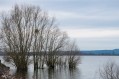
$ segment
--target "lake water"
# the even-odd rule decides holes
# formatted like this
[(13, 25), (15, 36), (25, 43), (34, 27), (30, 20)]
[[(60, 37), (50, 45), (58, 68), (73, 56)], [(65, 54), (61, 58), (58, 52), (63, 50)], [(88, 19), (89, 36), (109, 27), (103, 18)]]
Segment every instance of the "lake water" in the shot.
[[(47, 68), (45, 69), (39, 69), (38, 72), (34, 72), (33, 70), (33, 66), (32, 63), (29, 67), (28, 73), (27, 74), (25, 78), (23, 79), (27, 78), (25, 79), (99, 79), (99, 68), (103, 67), (107, 62), (114, 62), (118, 64), (119, 64), (119, 57), (117, 56), (81, 56), (81, 62), (76, 69), (72, 70), (66, 69), (64, 68), (52, 70), (48, 70)], [(12, 65), (8, 64), (3, 61), (1, 62), (4, 63), (9, 66), (11, 70), (10, 72), (11, 74), (15, 74), (15, 69)], [(2, 60), (2, 57), (1, 58)]]

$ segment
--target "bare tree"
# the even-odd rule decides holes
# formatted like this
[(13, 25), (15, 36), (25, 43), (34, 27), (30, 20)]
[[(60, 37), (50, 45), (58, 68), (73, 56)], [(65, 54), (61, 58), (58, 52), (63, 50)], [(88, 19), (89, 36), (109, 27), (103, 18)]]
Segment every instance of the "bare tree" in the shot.
[(2, 18), (2, 34), (3, 38), (2, 40), (4, 44), (5, 48), (4, 50), (6, 51), (14, 64), (17, 68), (17, 70), (27, 70), (27, 65), (29, 64), (28, 59), (29, 61), (29, 52), (37, 52), (36, 45), (37, 44), (33, 42), (37, 40), (37, 33), (40, 31), (36, 29), (38, 29), (43, 30), (39, 28), (44, 28), (42, 27), (49, 25), (47, 24), (49, 21), (47, 23), (47, 20), (49, 20), (46, 14), (44, 12), (43, 13), (39, 7), (31, 6), (21, 6), (15, 5), (15, 7), (11, 10), (10, 14), (4, 15)]
[(119, 79), (119, 66), (118, 66), (113, 62), (108, 62), (103, 68), (99, 70), (101, 79)]
[[(53, 68), (55, 67), (57, 62), (60, 61), (61, 63), (61, 59), (58, 55), (59, 52), (63, 51), (67, 44), (68, 37), (66, 33), (61, 31), (60, 30), (55, 23), (55, 19), (48, 16), (47, 13), (42, 11), (39, 7), (31, 6), (21, 6), (15, 5), (13, 9), (11, 10), (9, 14), (5, 15), (2, 16), (2, 22), (1, 20), (2, 26), (1, 32), (2, 34), (2, 42), (3, 42), (2, 46), (4, 47), (4, 51), (7, 52), (8, 55), (13, 64), (15, 65), (18, 71), (22, 70), (26, 71), (27, 70), (27, 66), (29, 63), (29, 53), (31, 52), (33, 53), (34, 69), (43, 68), (43, 65), (46, 64), (49, 68)], [(70, 55), (68, 59), (70, 59), (68, 63), (71, 65), (70, 62), (72, 62), (72, 66), (76, 65), (78, 61), (78, 58), (73, 54), (74, 55)], [(69, 54), (72, 54), (72, 51), (77, 51), (73, 49), (76, 47), (73, 42), (73, 44), (68, 47)]]
[(67, 50), (68, 54), (67, 58), (68, 66), (70, 69), (77, 68), (75, 67), (79, 64), (80, 60), (80, 57), (78, 47), (75, 42), (74, 40), (73, 42), (69, 42), (67, 46)]
[(65, 45), (67, 40), (67, 34), (63, 32), (62, 32), (57, 28), (53, 28), (52, 31), (49, 31), (48, 38), (47, 37), (47, 42), (45, 43), (47, 43), (46, 47), (47, 45), (46, 49), (48, 54), (46, 58), (46, 63), (49, 68), (54, 68), (56, 65), (58, 58), (59, 60), (59, 55), (58, 54), (62, 49)]

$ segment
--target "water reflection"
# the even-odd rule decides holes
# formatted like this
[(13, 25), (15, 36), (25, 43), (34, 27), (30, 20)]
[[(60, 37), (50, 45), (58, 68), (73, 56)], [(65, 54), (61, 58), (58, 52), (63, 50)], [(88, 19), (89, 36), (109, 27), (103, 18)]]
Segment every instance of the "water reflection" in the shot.
[(73, 70), (65, 69), (40, 69), (35, 71), (34, 72), (33, 79), (80, 79), (80, 74), (79, 69), (71, 69)]
[(40, 69), (35, 71), (34, 70), (33, 79), (47, 79), (47, 73), (46, 69)]
[(69, 79), (80, 79), (80, 77), (81, 73), (80, 73), (78, 68), (74, 69), (69, 69)]

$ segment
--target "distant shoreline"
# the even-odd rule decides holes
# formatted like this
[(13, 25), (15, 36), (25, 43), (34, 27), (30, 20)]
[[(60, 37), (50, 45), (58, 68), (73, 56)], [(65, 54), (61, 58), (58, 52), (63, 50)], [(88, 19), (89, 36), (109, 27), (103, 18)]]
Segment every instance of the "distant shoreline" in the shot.
[[(119, 55), (82, 55), (78, 54), (80, 55), (74, 55), (77, 56), (119, 56)], [(68, 55), (58, 55), (61, 56), (70, 56)], [(0, 55), (1, 56), (8, 56), (6, 55)], [(34, 55), (29, 55), (32, 56)]]

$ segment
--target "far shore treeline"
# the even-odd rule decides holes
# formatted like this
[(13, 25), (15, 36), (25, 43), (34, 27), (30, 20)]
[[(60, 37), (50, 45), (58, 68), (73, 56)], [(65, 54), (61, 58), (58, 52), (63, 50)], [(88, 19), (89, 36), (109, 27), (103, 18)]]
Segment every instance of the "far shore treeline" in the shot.
[[(76, 55), (87, 56), (93, 56), (91, 55), (96, 56), (119, 56), (119, 49), (116, 49), (112, 50), (97, 50), (83, 51), (74, 51), (74, 54), (73, 52), (72, 55)], [(69, 51), (58, 51), (60, 52), (55, 54), (58, 55), (62, 56), (65, 55), (69, 55), (69, 52), (68, 54)], [(1, 52), (0, 50), (0, 56), (5, 56), (7, 54), (5, 52)], [(29, 52), (28, 54), (29, 56), (33, 56), (34, 52)], [(38, 53), (38, 55), (43, 55), (43, 51), (42, 53)], [(48, 54), (47, 53), (47, 55), (48, 55)], [(70, 54), (70, 55), (71, 55), (71, 54)]]

